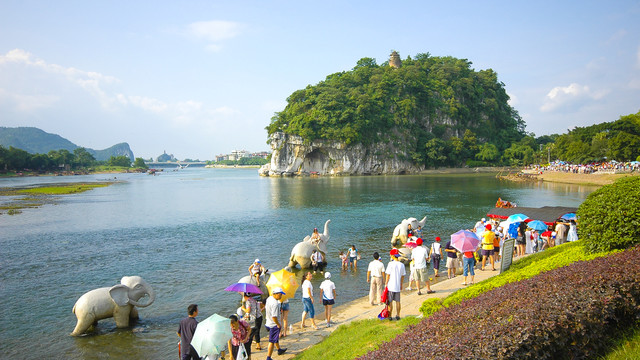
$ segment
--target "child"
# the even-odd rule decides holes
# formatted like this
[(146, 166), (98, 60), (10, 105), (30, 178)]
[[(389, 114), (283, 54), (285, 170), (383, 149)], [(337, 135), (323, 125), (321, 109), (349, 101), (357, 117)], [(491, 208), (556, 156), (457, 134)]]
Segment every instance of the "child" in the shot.
[[(413, 290), (412, 284), (414, 284), (415, 283), (414, 272), (415, 274), (414, 262), (413, 258), (410, 263), (410, 269), (409, 286), (404, 290)], [(417, 284), (416, 283), (416, 288), (417, 288)]]
[(342, 262), (342, 270), (347, 270), (348, 266), (348, 259), (346, 254), (342, 251), (340, 253), (340, 258)]

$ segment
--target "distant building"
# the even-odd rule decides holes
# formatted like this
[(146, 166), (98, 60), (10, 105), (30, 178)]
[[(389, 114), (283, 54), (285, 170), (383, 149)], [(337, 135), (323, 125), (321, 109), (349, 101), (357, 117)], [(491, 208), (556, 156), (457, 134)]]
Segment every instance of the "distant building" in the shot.
[(177, 161), (173, 154), (167, 154), (165, 150), (163, 153), (163, 154), (157, 157), (157, 162), (173, 162)]
[(389, 66), (393, 68), (400, 68), (402, 63), (399, 54), (395, 50), (391, 53), (389, 61)]
[(230, 154), (222, 154), (214, 156), (215, 162), (228, 161), (226, 160), (233, 161), (237, 161), (243, 158), (255, 158), (257, 157), (265, 159), (270, 155), (270, 152), (263, 151), (261, 152), (250, 153), (245, 150), (235, 150)]

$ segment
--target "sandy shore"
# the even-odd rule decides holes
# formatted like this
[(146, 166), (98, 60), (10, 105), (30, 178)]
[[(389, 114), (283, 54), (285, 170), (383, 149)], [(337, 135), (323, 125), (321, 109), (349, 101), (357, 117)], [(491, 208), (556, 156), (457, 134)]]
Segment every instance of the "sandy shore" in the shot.
[[(300, 321), (293, 322), (293, 333), (280, 340), (281, 348), (287, 348), (287, 352), (281, 356), (275, 356), (278, 360), (294, 358), (298, 354), (320, 342), (340, 326), (357, 320), (376, 319), (383, 307), (382, 305), (371, 306), (369, 302), (368, 291), (363, 297), (340, 305), (340, 289), (337, 289), (337, 303), (332, 312), (332, 327), (326, 327), (324, 319), (324, 309), (322, 305), (315, 304), (317, 331), (310, 327), (310, 322), (307, 322), (307, 328), (300, 329)], [(431, 286), (435, 293), (426, 295), (423, 291), (423, 295), (418, 295), (416, 290), (409, 291), (403, 290), (401, 294), (401, 317), (412, 316), (422, 317), (419, 309), (423, 302), (430, 298), (444, 298), (456, 291), (467, 286), (462, 285), (463, 277), (459, 275), (451, 279), (447, 279), (445, 268), (444, 277), (433, 278), (433, 274), (429, 275), (434, 279)], [(475, 283), (479, 282), (499, 274), (499, 270), (491, 271), (487, 265), (487, 271), (476, 270)], [(253, 344), (252, 359), (266, 359), (267, 339), (263, 335), (261, 345), (263, 350), (257, 351)], [(293, 321), (300, 318), (300, 314), (290, 313), (288, 318)], [(496, 263), (496, 269), (499, 269), (499, 263)], [(409, 283), (405, 281), (403, 288)], [(265, 334), (263, 329), (261, 335)]]
[(541, 174), (535, 176), (542, 181), (572, 184), (591, 185), (601, 186), (610, 184), (621, 178), (631, 176), (637, 176), (637, 173), (623, 173), (611, 174), (607, 173), (581, 174), (551, 171), (546, 171)]

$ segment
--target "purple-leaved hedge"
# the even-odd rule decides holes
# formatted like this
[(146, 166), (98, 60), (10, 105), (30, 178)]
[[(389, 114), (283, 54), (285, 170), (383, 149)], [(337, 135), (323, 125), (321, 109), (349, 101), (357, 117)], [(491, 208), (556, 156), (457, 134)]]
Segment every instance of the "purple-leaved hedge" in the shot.
[(418, 324), (411, 326), (401, 335), (360, 358), (364, 360), (408, 359), (584, 359), (593, 357), (603, 352), (620, 330), (637, 323), (640, 319), (640, 246), (626, 251), (588, 261), (579, 262), (538, 275), (529, 279), (508, 284), (456, 305), (439, 310)]

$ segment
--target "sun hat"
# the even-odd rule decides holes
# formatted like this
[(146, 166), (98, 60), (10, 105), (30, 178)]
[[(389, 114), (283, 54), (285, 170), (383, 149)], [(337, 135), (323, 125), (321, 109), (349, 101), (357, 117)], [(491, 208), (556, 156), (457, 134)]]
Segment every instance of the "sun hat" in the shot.
[(392, 256), (399, 257), (399, 252), (397, 248), (393, 248), (390, 252), (391, 257)]
[(416, 241), (416, 244), (419, 246), (423, 244), (423, 240), (420, 238), (419, 237)]
[(327, 279), (331, 278), (331, 276), (330, 272), (325, 272), (325, 279)]
[(274, 287), (272, 291), (272, 295), (278, 294), (282, 294), (284, 295), (285, 293), (281, 287)]
[(437, 242), (441, 241), (441, 238), (437, 236), (435, 237), (435, 241), (439, 241)]

